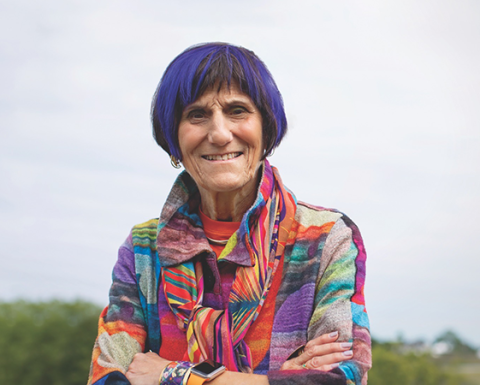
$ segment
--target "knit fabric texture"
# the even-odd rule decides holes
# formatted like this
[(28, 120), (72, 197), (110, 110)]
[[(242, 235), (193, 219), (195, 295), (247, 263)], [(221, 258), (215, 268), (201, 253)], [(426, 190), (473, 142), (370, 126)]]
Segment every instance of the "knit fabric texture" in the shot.
[[(367, 370), (371, 367), (371, 354), (369, 324), (364, 301), (365, 263), (366, 255), (359, 229), (348, 217), (338, 211), (297, 202), (296, 212), (287, 239), (284, 252), (260, 312), (243, 339), (250, 351), (253, 373), (267, 375), (272, 385), (303, 384), (367, 384)], [(94, 347), (88, 384), (130, 384), (124, 375), (136, 353), (152, 350), (167, 360), (183, 360), (188, 349), (186, 331), (178, 327), (177, 319), (168, 304), (161, 279), (161, 269), (203, 257), (213, 269), (216, 276), (216, 288), (221, 287), (222, 269), (214, 268), (225, 263), (247, 266), (252, 264), (249, 252), (242, 242), (237, 242), (224, 260), (219, 263), (205, 236), (198, 213), (200, 198), (195, 181), (185, 171), (177, 178), (160, 217), (136, 226), (120, 249), (117, 262), (114, 268), (109, 305), (102, 312), (99, 322), (99, 332)], [(281, 371), (281, 366), (295, 349), (318, 336), (335, 331), (339, 332), (339, 342), (353, 342), (353, 359), (342, 362), (339, 367), (327, 372), (313, 370)], [(219, 310), (225, 310), (224, 295), (216, 289), (208, 297), (206, 305)], [(266, 183), (271, 183), (266, 176), (272, 170), (266, 161), (265, 170), (259, 190), (259, 194)]]
[[(188, 353), (185, 358), (192, 362), (201, 362), (208, 359), (223, 363), (228, 370), (252, 373), (252, 359), (250, 349), (243, 339), (262, 308), (283, 254), (293, 220), (296, 207), (295, 199), (283, 186), (275, 168), (265, 167), (263, 175), (263, 182), (256, 200), (252, 207), (246, 212), (238, 230), (230, 238), (225, 248), (218, 257), (219, 262), (225, 261), (229, 253), (235, 255), (238, 244), (243, 243), (240, 248), (248, 250), (251, 261), (249, 265), (237, 267), (234, 280), (230, 291), (228, 307), (221, 310), (206, 306), (204, 302), (204, 287), (203, 264), (204, 258), (200, 256), (178, 265), (170, 266), (163, 266), (161, 278), (168, 303), (176, 317), (179, 328), (187, 333)], [(162, 231), (166, 232), (167, 224)]]

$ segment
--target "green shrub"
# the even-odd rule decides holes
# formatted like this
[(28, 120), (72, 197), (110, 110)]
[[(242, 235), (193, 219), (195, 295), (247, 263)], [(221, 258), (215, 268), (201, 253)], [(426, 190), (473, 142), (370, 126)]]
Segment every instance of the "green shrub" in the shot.
[(386, 343), (384, 344), (374, 343), (372, 351), (373, 361), (373, 366), (369, 374), (368, 385), (468, 385), (468, 382), (460, 375), (443, 367), (428, 354), (401, 353), (399, 344)]
[(86, 383), (93, 345), (97, 332), (98, 317), (101, 310), (98, 306), (82, 301), (69, 302), (53, 301), (37, 303), (22, 301), (7, 303), (0, 303), (0, 384), (31, 385), (78, 385)]

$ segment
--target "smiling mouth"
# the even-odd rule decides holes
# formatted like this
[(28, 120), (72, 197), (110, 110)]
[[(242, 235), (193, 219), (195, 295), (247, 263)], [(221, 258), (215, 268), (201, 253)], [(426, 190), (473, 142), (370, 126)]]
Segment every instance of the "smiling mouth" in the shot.
[(232, 152), (234, 153), (230, 153), (221, 155), (208, 155), (202, 156), (204, 159), (214, 161), (223, 161), (235, 158), (243, 154), (241, 153), (243, 152)]

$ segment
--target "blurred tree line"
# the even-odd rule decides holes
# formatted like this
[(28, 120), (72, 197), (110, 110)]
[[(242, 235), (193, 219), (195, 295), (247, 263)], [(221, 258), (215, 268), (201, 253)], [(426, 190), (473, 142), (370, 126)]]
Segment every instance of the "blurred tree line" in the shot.
[(31, 385), (86, 385), (93, 345), (97, 332), (98, 319), (101, 309), (97, 306), (84, 301), (66, 302), (57, 301), (41, 302), (35, 302), (18, 301), (7, 303), (0, 303), (0, 384)]
[[(97, 332), (98, 317), (101, 311), (100, 307), (85, 301), (65, 302), (58, 301), (38, 302), (15, 301), (6, 303), (0, 301), (0, 384), (31, 385), (84, 385), (87, 381), (92, 349)], [(394, 342), (385, 342), (373, 341), (373, 368), (369, 373), (369, 385), (465, 385), (479, 384), (480, 373), (468, 379), (456, 370), (463, 362), (480, 366), (480, 361), (475, 355), (476, 351), (463, 342), (452, 332), (447, 332), (435, 341), (445, 343), (452, 348), (440, 357), (435, 358), (427, 351), (419, 350), (401, 340)]]
[[(476, 380), (468, 377), (461, 373), (459, 369), (459, 365), (465, 362), (476, 362), (478, 372), (480, 375), (480, 361), (476, 358), (474, 349), (471, 349), (470, 354), (466, 357), (453, 351), (441, 358), (435, 357), (428, 351), (420, 351), (402, 341), (381, 343), (373, 339), (372, 344), (373, 367), (369, 373), (368, 385), (475, 385), (480, 383), (476, 375)], [(462, 352), (466, 345), (462, 343)]]

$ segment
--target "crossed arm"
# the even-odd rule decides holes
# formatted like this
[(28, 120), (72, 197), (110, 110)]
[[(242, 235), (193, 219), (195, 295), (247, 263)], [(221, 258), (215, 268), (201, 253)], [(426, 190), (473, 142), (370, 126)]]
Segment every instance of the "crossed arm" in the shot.
[[(341, 285), (352, 286), (351, 272), (361, 272), (364, 267), (364, 261), (357, 259), (362, 243), (351, 223), (341, 222), (332, 230), (323, 251), (323, 260), (326, 264), (326, 270), (319, 277), (315, 311), (310, 322), (309, 333), (311, 339), (307, 344), (302, 354), (283, 363), (280, 371), (269, 372), (267, 376), (229, 372), (212, 381), (212, 385), (256, 384), (278, 383), (305, 384), (354, 384), (366, 383), (366, 372), (370, 364), (368, 321), (363, 315), (362, 306), (357, 305), (358, 299), (353, 298), (349, 291), (338, 300), (332, 301), (331, 281), (341, 269), (347, 273)], [(119, 259), (114, 270), (114, 281), (110, 295), (110, 306), (102, 314), (99, 325), (99, 333), (93, 354), (92, 369), (88, 384), (100, 385), (108, 383), (110, 375), (124, 384), (142, 385), (157, 384), (163, 368), (170, 362), (154, 353), (138, 353), (148, 350), (146, 346), (146, 326), (140, 299), (130, 238), (119, 252)], [(343, 307), (352, 308), (352, 319), (346, 320), (338, 334), (330, 333), (332, 324), (328, 325), (325, 320), (338, 313), (338, 306), (332, 306), (332, 303), (341, 303)], [(354, 289), (355, 296), (363, 300), (363, 290)], [(345, 341), (345, 337), (352, 342), (336, 342), (339, 336)], [(315, 338), (318, 332), (325, 333)]]
[[(338, 333), (334, 332), (329, 334), (325, 334), (310, 341), (306, 344), (301, 354), (285, 362), (282, 366), (281, 370), (303, 370), (307, 369), (327, 371), (333, 369), (339, 365), (339, 363), (352, 358), (353, 353), (350, 349), (353, 343), (343, 343), (335, 342), (338, 338)], [(161, 374), (170, 361), (164, 359), (157, 354), (152, 352), (145, 353), (136, 353), (125, 375), (132, 385), (157, 385)], [(240, 384), (251, 385), (265, 385), (269, 384), (267, 376), (263, 375), (249, 374), (227, 371), (222, 375), (211, 381), (210, 384), (215, 385), (235, 385)]]

